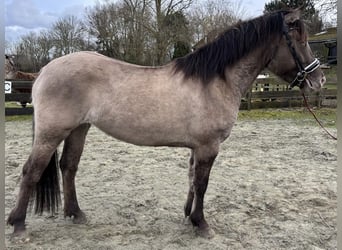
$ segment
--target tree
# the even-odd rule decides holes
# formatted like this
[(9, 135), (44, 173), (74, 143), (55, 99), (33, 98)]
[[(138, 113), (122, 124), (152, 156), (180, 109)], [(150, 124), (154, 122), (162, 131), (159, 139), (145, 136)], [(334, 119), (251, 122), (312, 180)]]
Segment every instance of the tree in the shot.
[(265, 13), (284, 9), (294, 9), (300, 7), (302, 7), (302, 17), (305, 21), (308, 27), (308, 30), (310, 34), (316, 33), (321, 31), (323, 24), (318, 12), (315, 8), (313, 0), (274, 0), (270, 2), (265, 4), (264, 11)]
[(193, 39), (195, 44), (195, 48), (202, 46), (202, 45), (215, 39), (219, 34), (225, 30), (231, 25), (239, 20), (239, 18), (243, 15), (244, 11), (239, 4), (234, 4), (228, 0), (207, 0), (207, 1), (200, 3), (193, 9), (189, 12), (190, 17), (189, 17), (191, 25), (191, 30), (193, 30)]
[(322, 18), (325, 22), (325, 26), (330, 25), (336, 26), (337, 16), (337, 0), (314, 0), (315, 4), (320, 7), (320, 13), (322, 17)]
[(71, 15), (60, 19), (55, 23), (53, 24), (51, 32), (51, 38), (53, 42), (54, 48), (54, 57), (58, 57), (74, 52), (78, 51), (83, 50), (87, 47), (85, 40), (85, 33), (86, 29), (83, 23), (74, 16)]
[(178, 53), (178, 56), (183, 56), (186, 51), (190, 53), (190, 48), (191, 46), (189, 42), (191, 38), (189, 27), (189, 23), (185, 15), (181, 11), (177, 11), (166, 16), (164, 18), (160, 28), (163, 31), (157, 33), (156, 42), (156, 51), (157, 53), (156, 58), (159, 58), (161, 64), (174, 58), (175, 52)]
[(16, 61), (18, 64), (20, 69), (24, 71), (33, 72), (39, 72), (40, 68), (50, 61), (49, 52), (52, 46), (52, 42), (49, 35), (46, 31), (41, 31), (39, 34), (32, 32), (28, 34), (21, 37), (20, 41), (15, 48), (16, 52)]
[[(67, 16), (54, 23), (50, 29), (40, 33), (32, 33), (23, 37), (15, 49), (20, 57), (20, 63), (22, 70), (37, 71), (51, 59), (57, 57), (81, 50), (95, 50), (108, 56), (129, 62), (144, 65), (159, 65), (164, 64), (174, 58), (182, 56), (190, 52), (192, 46), (211, 32), (217, 34), (238, 19), (236, 13), (240, 10), (231, 8), (232, 4), (229, 0), (208, 0), (189, 9), (193, 6), (193, 0), (119, 0), (115, 1), (104, 1), (86, 10), (86, 19), (84, 23), (73, 16)], [(7, 50), (11, 49), (7, 45)]]
[(181, 34), (186, 34), (187, 30), (187, 21), (183, 13), (185, 11), (191, 6), (193, 0), (154, 0), (154, 5), (151, 5), (151, 12), (155, 14), (155, 18), (153, 24), (149, 28), (155, 40), (155, 64), (160, 65), (171, 59), (167, 57), (168, 53), (172, 48), (176, 40), (182, 41)]
[(189, 43), (188, 42), (178, 41), (177, 41), (174, 46), (174, 50), (172, 58), (173, 59), (180, 57), (182, 57), (191, 52), (191, 47)]
[(314, 2), (311, 0), (275, 0), (268, 3), (265, 3), (265, 11), (263, 12), (269, 12), (277, 10), (286, 9), (292, 8), (293, 9), (300, 7), (303, 7), (303, 10), (302, 15), (304, 19), (310, 19), (316, 12), (316, 10), (314, 6)]
[(115, 3), (111, 3), (99, 4), (93, 8), (88, 10), (88, 22), (90, 29), (90, 33), (96, 37), (98, 46), (98, 51), (108, 56), (117, 58), (134, 63), (154, 65), (159, 65), (163, 64), (171, 59), (175, 43), (179, 41), (189, 41), (190, 37), (187, 26), (187, 21), (183, 11), (189, 7), (193, 0), (123, 0)]
[(51, 60), (50, 55), (50, 51), (53, 45), (53, 41), (48, 31), (43, 30), (40, 33), (37, 40), (37, 45), (38, 45), (40, 49), (39, 64), (39, 68), (43, 67), (45, 65)]
[(53, 24), (51, 29), (45, 30), (38, 32), (31, 32), (28, 34), (21, 37), (19, 41), (14, 47), (14, 54), (16, 54), (16, 61), (18, 64), (20, 71), (37, 72), (53, 58), (68, 54), (76, 51), (90, 49), (91, 47), (91, 42), (86, 40), (86, 30), (82, 22), (73, 16), (68, 16), (63, 18), (62, 18)]
[(145, 27), (148, 23), (150, 19), (150, 15), (147, 9), (147, 1), (131, 0), (126, 0), (115, 3), (97, 4), (94, 8), (88, 10), (87, 18), (90, 34), (96, 37), (97, 49), (99, 52), (110, 57), (116, 58), (134, 63), (144, 64), (146, 59), (144, 53), (148, 37)]
[(123, 6), (121, 9), (121, 14), (124, 20), (125, 24), (125, 35), (124, 40), (122, 43), (124, 50), (125, 60), (129, 62), (140, 64), (146, 64), (146, 59), (144, 51), (148, 38), (147, 30), (144, 28), (145, 24), (148, 24), (151, 17), (151, 13), (149, 11), (147, 6), (148, 2), (147, 0), (123, 0)]
[(165, 28), (168, 30), (164, 34), (168, 36), (170, 43), (173, 47), (173, 53), (174, 54), (170, 55), (171, 60), (176, 58), (181, 57), (191, 52), (191, 43), (190, 45), (191, 38), (191, 34), (189, 26), (189, 22), (183, 12), (179, 11), (172, 14), (165, 18)]
[(88, 10), (87, 16), (89, 29), (90, 34), (96, 37), (97, 51), (107, 56), (115, 58), (120, 58), (119, 47), (119, 38), (120, 26), (117, 22), (118, 14), (118, 5), (113, 3), (103, 4), (104, 5), (98, 4), (93, 8)]

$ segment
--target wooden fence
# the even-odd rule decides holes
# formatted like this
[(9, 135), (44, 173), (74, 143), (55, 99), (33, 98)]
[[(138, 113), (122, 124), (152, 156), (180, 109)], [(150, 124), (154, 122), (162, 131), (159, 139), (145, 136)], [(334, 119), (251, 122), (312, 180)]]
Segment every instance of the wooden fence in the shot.
[[(257, 109), (266, 108), (283, 108), (302, 107), (304, 104), (302, 95), (298, 88), (292, 89), (294, 90), (289, 89), (288, 84), (273, 78), (265, 78), (261, 79), (257, 79), (254, 83), (251, 88), (242, 100), (241, 104), (240, 109), (245, 110)], [(330, 88), (324, 88), (319, 92), (316, 93), (314, 92), (306, 94), (307, 99), (309, 104), (318, 108), (325, 107), (337, 107), (337, 94), (336, 83), (330, 84)]]
[(31, 97), (32, 81), (17, 80), (13, 81), (10, 80), (11, 84), (11, 93), (5, 94), (5, 102), (17, 102), (21, 104), (21, 107), (6, 107), (5, 110), (5, 114), (6, 116), (17, 115), (29, 115), (33, 113), (33, 108), (31, 107), (27, 107), (27, 103), (31, 103)]
[[(270, 84), (266, 77), (265, 79), (260, 79), (255, 82), (250, 90), (242, 100), (240, 108), (242, 110), (246, 110), (268, 108), (280, 108), (303, 107), (303, 99), (300, 92), (297, 88), (294, 90), (289, 90), (286, 84)], [(12, 81), (12, 94), (5, 94), (5, 102), (16, 102), (20, 103), (22, 107), (6, 107), (5, 112), (6, 116), (15, 115), (29, 115), (33, 113), (33, 108), (26, 105), (26, 104), (31, 102), (31, 95), (32, 81)], [(323, 89), (318, 93), (312, 93), (307, 96), (309, 104), (318, 108), (325, 107), (336, 107), (337, 103), (337, 90), (336, 89)]]

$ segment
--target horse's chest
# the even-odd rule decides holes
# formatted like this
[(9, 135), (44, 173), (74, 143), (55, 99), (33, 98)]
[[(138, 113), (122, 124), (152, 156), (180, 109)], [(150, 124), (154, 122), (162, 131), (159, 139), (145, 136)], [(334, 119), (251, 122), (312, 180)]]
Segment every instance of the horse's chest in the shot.
[(207, 109), (207, 110), (200, 118), (195, 126), (198, 133), (210, 139), (217, 139), (221, 141), (221, 142), (228, 138), (235, 122), (236, 121), (238, 109), (233, 106), (227, 107), (229, 106), (216, 106), (211, 109)]

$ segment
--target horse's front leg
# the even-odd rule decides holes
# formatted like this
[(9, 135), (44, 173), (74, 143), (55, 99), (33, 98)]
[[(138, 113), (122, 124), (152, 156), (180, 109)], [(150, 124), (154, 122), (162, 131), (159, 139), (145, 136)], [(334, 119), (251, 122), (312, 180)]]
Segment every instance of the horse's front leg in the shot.
[(204, 217), (203, 208), (204, 195), (207, 189), (210, 172), (215, 159), (218, 153), (219, 145), (217, 144), (207, 146), (198, 148), (194, 150), (193, 177), (193, 181), (192, 181), (194, 197), (190, 214), (190, 219), (193, 225), (199, 229), (199, 232), (205, 236), (209, 236), (209, 226)]

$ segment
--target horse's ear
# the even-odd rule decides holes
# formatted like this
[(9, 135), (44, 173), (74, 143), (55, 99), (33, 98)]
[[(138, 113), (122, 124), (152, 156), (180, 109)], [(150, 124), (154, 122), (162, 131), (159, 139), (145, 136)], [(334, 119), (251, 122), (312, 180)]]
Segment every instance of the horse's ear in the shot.
[(286, 14), (285, 15), (285, 23), (288, 24), (294, 23), (296, 21), (300, 19), (301, 15), (301, 8), (303, 7), (300, 7), (291, 11)]

